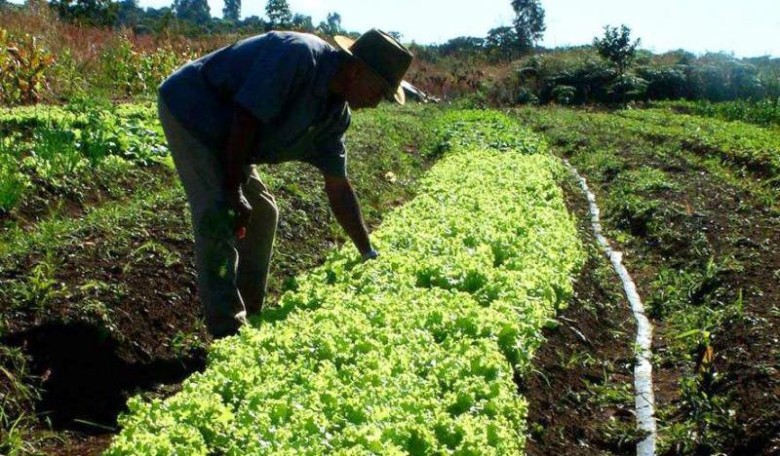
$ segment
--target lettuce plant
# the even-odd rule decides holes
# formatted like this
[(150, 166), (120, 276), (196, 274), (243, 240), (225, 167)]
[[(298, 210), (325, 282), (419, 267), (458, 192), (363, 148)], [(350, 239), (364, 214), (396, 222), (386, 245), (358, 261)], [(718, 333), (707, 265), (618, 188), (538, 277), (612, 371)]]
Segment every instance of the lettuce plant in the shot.
[(121, 418), (122, 430), (107, 455), (265, 455), (375, 454), (392, 455), (496, 455), (521, 454), (524, 446), (526, 402), (517, 392), (513, 375), (526, 373), (535, 348), (541, 343), (541, 329), (571, 294), (571, 276), (584, 261), (572, 217), (567, 213), (557, 181), (564, 171), (541, 140), (503, 116), (488, 112), (461, 112), (444, 114), (436, 127), (447, 146), (444, 156), (428, 173), (417, 198), (389, 215), (372, 237), (381, 257), (361, 264), (350, 245), (332, 253), (324, 265), (297, 279), (294, 288), (282, 296), (280, 303), (234, 337), (217, 342), (210, 351), (209, 368), (185, 381), (181, 392), (165, 400), (130, 399), (130, 412)]

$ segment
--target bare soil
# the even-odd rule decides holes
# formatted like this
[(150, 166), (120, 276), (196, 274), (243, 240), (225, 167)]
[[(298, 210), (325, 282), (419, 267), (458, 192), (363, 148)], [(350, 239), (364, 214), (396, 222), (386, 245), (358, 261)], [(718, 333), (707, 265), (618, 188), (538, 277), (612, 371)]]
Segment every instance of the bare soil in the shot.
[[(742, 314), (730, 317), (712, 331), (710, 349), (701, 345), (689, 353), (690, 361), (667, 359), (656, 367), (656, 395), (660, 409), (677, 410), (666, 425), (707, 413), (733, 417), (733, 422), (719, 422), (706, 430), (719, 437), (716, 442), (698, 442), (691, 454), (780, 455), (780, 359), (777, 345), (780, 322), (777, 306), (780, 301), (780, 219), (768, 209), (756, 203), (751, 195), (701, 168), (675, 160), (661, 164), (639, 154), (630, 154), (632, 167), (655, 167), (665, 170), (679, 189), (655, 192), (655, 199), (668, 202), (670, 209), (655, 213), (653, 223), (667, 227), (660, 236), (657, 231), (635, 232), (626, 260), (629, 269), (637, 270), (639, 294), (651, 298), (660, 292), (651, 284), (662, 269), (697, 270), (711, 258), (717, 261), (729, 259), (739, 266), (719, 270), (689, 294), (689, 305), (725, 308), (741, 300)], [(681, 334), (672, 331), (662, 315), (653, 320), (656, 329), (653, 352), (663, 355)], [(696, 377), (700, 395), (710, 398), (715, 410), (710, 409), (681, 394), (680, 383), (683, 377)], [(671, 445), (666, 455), (689, 454), (681, 446)]]
[(565, 186), (568, 208), (579, 220), (578, 230), (585, 244), (589, 246), (589, 259), (576, 279), (574, 295), (568, 306), (559, 313), (557, 326), (544, 332), (545, 342), (534, 357), (532, 375), (519, 383), (520, 392), (529, 400), (529, 437), (526, 449), (529, 456), (560, 455), (634, 454), (635, 436), (631, 431), (635, 425), (634, 404), (631, 396), (625, 394), (618, 400), (605, 400), (600, 391), (612, 389), (623, 393), (633, 391), (633, 343), (635, 324), (618, 280), (607, 259), (596, 247), (589, 223), (588, 207), (584, 195), (572, 184)]

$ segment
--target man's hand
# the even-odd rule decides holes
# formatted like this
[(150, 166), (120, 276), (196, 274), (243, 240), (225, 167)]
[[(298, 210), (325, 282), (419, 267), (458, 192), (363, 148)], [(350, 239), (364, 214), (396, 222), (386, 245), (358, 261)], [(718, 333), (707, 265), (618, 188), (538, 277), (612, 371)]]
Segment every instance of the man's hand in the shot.
[(371, 246), (367, 230), (363, 221), (357, 198), (353, 190), (349, 181), (346, 177), (335, 177), (325, 175), (325, 188), (331, 208), (338, 222), (342, 226), (353, 242), (360, 253), (364, 258), (373, 251), (376, 257), (376, 253)]
[(252, 210), (252, 208), (248, 201), (243, 194), (240, 185), (233, 194), (229, 196), (229, 205), (233, 215), (234, 223), (234, 231), (238, 239), (243, 239), (246, 234), (246, 228), (249, 222)]
[(367, 261), (374, 259), (378, 257), (378, 252), (372, 248), (372, 249), (367, 252), (362, 254), (362, 259), (364, 262)]

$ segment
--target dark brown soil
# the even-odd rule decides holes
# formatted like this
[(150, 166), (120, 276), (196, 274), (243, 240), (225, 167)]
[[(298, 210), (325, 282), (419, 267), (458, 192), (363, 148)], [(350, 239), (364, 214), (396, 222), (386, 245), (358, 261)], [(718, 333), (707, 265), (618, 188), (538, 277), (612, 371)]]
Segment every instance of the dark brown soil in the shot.
[[(21, 347), (32, 362), (31, 373), (39, 379), (43, 395), (36, 408), (36, 413), (49, 419), (59, 436), (45, 448), (46, 454), (98, 455), (105, 449), (117, 427), (116, 419), (130, 396), (139, 393), (167, 395), (170, 385), (175, 385), (194, 372), (205, 367), (205, 348), (211, 340), (202, 323), (200, 303), (196, 293), (192, 243), (183, 235), (188, 225), (182, 220), (176, 222), (169, 219), (165, 226), (146, 226), (132, 242), (136, 249), (152, 238), (168, 251), (177, 253), (182, 260), (163, 268), (164, 259), (153, 252), (131, 262), (111, 255), (111, 239), (97, 238), (66, 248), (58, 255), (65, 260), (57, 269), (56, 279), (64, 283), (81, 283), (85, 277), (108, 284), (120, 284), (133, 292), (123, 296), (101, 296), (101, 301), (110, 302), (110, 328), (94, 316), (78, 315), (84, 295), (75, 295), (47, 309), (45, 317), (18, 310), (3, 344)], [(326, 223), (295, 227), (284, 221), (279, 228), (276, 249), (283, 255), (296, 248), (307, 255), (281, 261), (271, 285), (269, 301), (273, 302), (283, 282), (322, 261), (328, 248)], [(312, 218), (327, 217), (325, 207), (309, 208)], [(162, 212), (169, 211), (184, 213), (182, 208), (157, 208)], [(182, 336), (186, 337), (179, 347), (174, 341)]]
[(83, 177), (73, 177), (63, 176), (56, 184), (35, 176), (31, 177), (32, 182), (27, 192), (16, 207), (9, 212), (0, 211), (0, 235), (6, 227), (14, 226), (24, 229), (32, 229), (38, 222), (54, 216), (75, 218), (83, 215), (88, 209), (100, 206), (106, 201), (125, 199), (142, 187), (148, 189), (158, 187), (173, 179), (173, 171), (158, 165), (150, 167), (134, 167), (124, 172), (108, 176), (103, 173), (93, 173), (90, 179), (85, 181)]
[(577, 187), (567, 186), (567, 204), (580, 222), (579, 230), (584, 242), (590, 244), (588, 260), (575, 282), (575, 291), (568, 307), (560, 312), (557, 318), (559, 323), (555, 328), (544, 330), (545, 342), (535, 356), (532, 374), (519, 385), (521, 392), (529, 401), (529, 437), (526, 449), (528, 456), (559, 455), (634, 454), (635, 435), (631, 430), (635, 427), (634, 404), (629, 394), (619, 400), (604, 400), (598, 390), (611, 387), (618, 391), (633, 392), (633, 359), (634, 321), (618, 281), (607, 260), (596, 247), (588, 223), (588, 208), (584, 197)]
[[(119, 242), (102, 233), (87, 236), (77, 242), (57, 247), (56, 255), (59, 261), (54, 280), (63, 284), (81, 284), (88, 280), (107, 288), (83, 289), (73, 286), (47, 306), (45, 313), (26, 308), (13, 310), (3, 343), (21, 348), (30, 361), (28, 368), (42, 394), (34, 410), (41, 419), (39, 436), (44, 454), (62, 454), (97, 455), (104, 450), (116, 428), (116, 420), (130, 395), (156, 391), (164, 385), (175, 384), (205, 366), (205, 348), (210, 339), (200, 320), (200, 305), (195, 294), (194, 273), (191, 263), (192, 247), (186, 236), (187, 224), (182, 207), (158, 207), (160, 224), (138, 225), (138, 232)], [(181, 260), (165, 266), (165, 260), (155, 251), (134, 258), (129, 253), (136, 251), (150, 239), (171, 252), (176, 252)], [(20, 275), (42, 259), (30, 256), (20, 267)], [(87, 312), (87, 302), (92, 299), (103, 303), (106, 307)], [(190, 343), (178, 346), (172, 342), (184, 335)], [(56, 438), (47, 438), (51, 433), (46, 422), (50, 422)], [(6, 268), (4, 279), (15, 273)]]
[(66, 431), (59, 434), (59, 436), (64, 442), (53, 439), (50, 443), (43, 446), (40, 451), (48, 456), (99, 456), (109, 447), (113, 434), (93, 435), (87, 435)]

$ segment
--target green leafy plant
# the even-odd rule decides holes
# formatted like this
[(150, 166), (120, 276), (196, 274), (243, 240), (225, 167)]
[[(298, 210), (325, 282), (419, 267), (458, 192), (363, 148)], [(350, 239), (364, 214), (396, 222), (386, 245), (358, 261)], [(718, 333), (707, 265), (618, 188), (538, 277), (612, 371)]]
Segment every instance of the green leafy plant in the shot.
[(14, 146), (10, 141), (6, 142), (4, 138), (0, 140), (0, 215), (10, 212), (16, 206), (28, 189), (30, 185), (30, 179), (24, 174), (19, 171), (18, 160), (18, 152), (14, 152)]
[(167, 147), (153, 105), (141, 105), (115, 106), (105, 100), (94, 98), (79, 98), (64, 107), (48, 106), (18, 107), (0, 112), (0, 170), (0, 211), (5, 214), (10, 213), (24, 197), (50, 188), (62, 193), (81, 191), (85, 188), (96, 187), (117, 193), (124, 191), (114, 181), (129, 173), (138, 172), (139, 167), (170, 166)]

